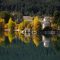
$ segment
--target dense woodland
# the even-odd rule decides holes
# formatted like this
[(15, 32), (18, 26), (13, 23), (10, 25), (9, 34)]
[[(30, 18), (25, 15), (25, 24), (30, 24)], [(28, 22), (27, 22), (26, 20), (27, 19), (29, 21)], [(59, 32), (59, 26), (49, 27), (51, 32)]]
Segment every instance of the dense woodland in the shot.
[[(50, 16), (54, 16), (55, 17), (55, 21), (53, 21), (60, 24), (59, 21), (60, 23), (60, 0), (0, 0), (0, 11), (8, 11), (6, 14), (5, 12), (5, 17), (3, 17), (7, 20), (6, 21), (9, 19), (10, 15), (10, 14), (7, 13), (10, 12), (14, 11), (17, 12), (17, 11), (23, 16), (24, 15), (35, 16), (33, 15), (43, 16), (47, 16), (45, 15)], [(20, 17), (20, 16), (19, 15), (19, 17)]]
[(17, 11), (22, 12), (23, 15), (36, 15), (34, 14), (39, 15), (53, 15), (57, 10), (59, 13), (60, 9), (60, 0), (0, 0), (0, 10), (13, 11)]
[[(56, 24), (60, 25), (60, 0), (0, 0), (0, 11), (8, 11), (3, 13), (0, 12), (0, 17), (2, 14), (2, 17), (4, 17), (6, 24), (11, 16), (10, 13), (10, 12), (14, 11), (17, 12), (17, 11), (21, 13), (23, 17), (23, 15), (28, 15), (32, 16), (36, 15), (41, 16), (47, 15), (48, 16), (54, 16), (55, 18), (54, 23), (58, 23)], [(55, 48), (57, 48), (57, 50), (60, 50), (60, 45), (58, 45), (58, 42), (60, 44), (60, 40), (58, 40), (56, 45), (56, 43), (53, 44), (55, 44)], [(60, 37), (55, 38), (57, 39), (60, 39)], [(21, 18), (20, 15), (19, 17)], [(54, 38), (56, 37), (52, 37)]]

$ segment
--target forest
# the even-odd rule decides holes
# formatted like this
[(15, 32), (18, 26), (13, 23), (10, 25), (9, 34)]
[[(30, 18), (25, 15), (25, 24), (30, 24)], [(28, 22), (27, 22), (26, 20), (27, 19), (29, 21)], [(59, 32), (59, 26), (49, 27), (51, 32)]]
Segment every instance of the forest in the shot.
[(5, 11), (3, 10), (8, 11), (18, 11), (24, 15), (54, 15), (56, 11), (60, 13), (59, 10), (60, 12), (60, 0), (0, 0), (0, 11)]

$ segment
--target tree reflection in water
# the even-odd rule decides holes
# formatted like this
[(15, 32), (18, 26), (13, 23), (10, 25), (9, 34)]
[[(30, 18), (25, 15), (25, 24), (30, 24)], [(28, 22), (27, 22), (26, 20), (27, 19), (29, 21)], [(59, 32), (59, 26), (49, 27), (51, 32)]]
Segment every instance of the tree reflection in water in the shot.
[[(12, 19), (10, 18), (9, 22), (6, 24), (5, 25), (4, 24), (2, 25), (4, 27), (4, 29), (2, 28), (2, 30), (0, 30), (0, 46), (5, 46), (6, 47), (5, 45), (8, 45), (9, 46), (9, 45), (13, 45), (14, 46), (16, 42), (20, 42), (19, 45), (20, 46), (20, 43), (23, 43), (24, 45), (27, 45), (30, 44), (32, 42), (36, 48), (37, 47), (38, 50), (39, 48), (41, 49), (40, 47), (42, 46), (43, 49), (42, 51), (44, 51), (45, 54), (45, 50), (47, 54), (49, 53), (50, 54), (52, 51), (55, 55), (56, 51), (60, 51), (60, 37), (59, 34), (56, 35), (55, 32), (53, 34), (50, 29), (45, 32), (45, 30), (43, 31), (43, 30), (40, 30), (41, 27), (41, 24), (39, 20), (38, 17), (35, 17), (32, 22), (29, 22), (30, 21), (24, 20), (24, 22), (21, 22), (20, 24), (17, 24), (16, 23), (12, 21)], [(40, 31), (42, 31), (41, 33), (39, 33)], [(6, 29), (4, 30), (4, 29)], [(44, 32), (42, 33), (42, 32)], [(1, 25), (1, 24), (0, 24)], [(38, 32), (39, 31), (39, 32)], [(47, 33), (46, 32), (47, 32)], [(45, 34), (44, 34), (45, 33)], [(16, 45), (17, 45), (17, 44)]]
[[(23, 34), (19, 32), (14, 32), (16, 33), (10, 32), (8, 32), (4, 31), (6, 32), (1, 32), (0, 35), (0, 43), (1, 47), (3, 45), (5, 45), (3, 44), (7, 42), (5, 41), (9, 41), (9, 44), (14, 43), (12, 42), (16, 39), (17, 40), (21, 40), (21, 42), (25, 43), (23, 44), (28, 44), (32, 41), (33, 44), (37, 47), (41, 45), (40, 43), (42, 42), (42, 44), (44, 47), (45, 48), (50, 48), (51, 47), (57, 51), (60, 51), (60, 36), (58, 35), (39, 35), (36, 33), (32, 34), (28, 33), (27, 32), (27, 36), (25, 36), (26, 34)], [(7, 39), (8, 39), (9, 40), (7, 40)]]

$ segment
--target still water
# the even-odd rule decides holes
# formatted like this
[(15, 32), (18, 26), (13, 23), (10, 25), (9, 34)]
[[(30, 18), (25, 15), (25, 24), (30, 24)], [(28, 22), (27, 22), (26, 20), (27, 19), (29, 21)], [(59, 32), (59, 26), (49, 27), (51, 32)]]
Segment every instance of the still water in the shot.
[[(9, 32), (3, 31), (5, 32), (0, 32), (0, 59), (3, 60), (25, 60), (23, 59), (28, 60), (47, 60), (45, 59), (50, 60), (50, 59), (53, 60), (55, 59), (58, 60), (60, 59), (58, 58), (60, 55), (60, 34), (58, 33), (55, 34), (51, 32), (48, 34), (49, 31), (47, 32), (48, 31), (42, 32), (46, 34), (39, 33), (37, 33), (31, 34), (32, 33), (21, 34), (21, 33), (17, 31), (18, 32)], [(51, 33), (53, 34), (50, 34)]]

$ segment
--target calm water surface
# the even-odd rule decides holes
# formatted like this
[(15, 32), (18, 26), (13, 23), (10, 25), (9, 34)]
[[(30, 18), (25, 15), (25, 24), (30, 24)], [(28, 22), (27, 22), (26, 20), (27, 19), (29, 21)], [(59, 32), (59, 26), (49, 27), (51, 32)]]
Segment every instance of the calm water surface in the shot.
[[(1, 32), (0, 35), (0, 40), (3, 40), (3, 42), (0, 42), (0, 59), (3, 60), (55, 60), (53, 59), (58, 60), (59, 60), (60, 52), (60, 34), (48, 34), (46, 33), (45, 35), (41, 34), (40, 35), (36, 34), (30, 35), (28, 34), (27, 36), (22, 34), (18, 35), (20, 34), (17, 34), (18, 32), (12, 34), (12, 33), (3, 32), (5, 33)], [(11, 39), (12, 41), (13, 42), (10, 41)], [(45, 46), (44, 44), (45, 42)]]

